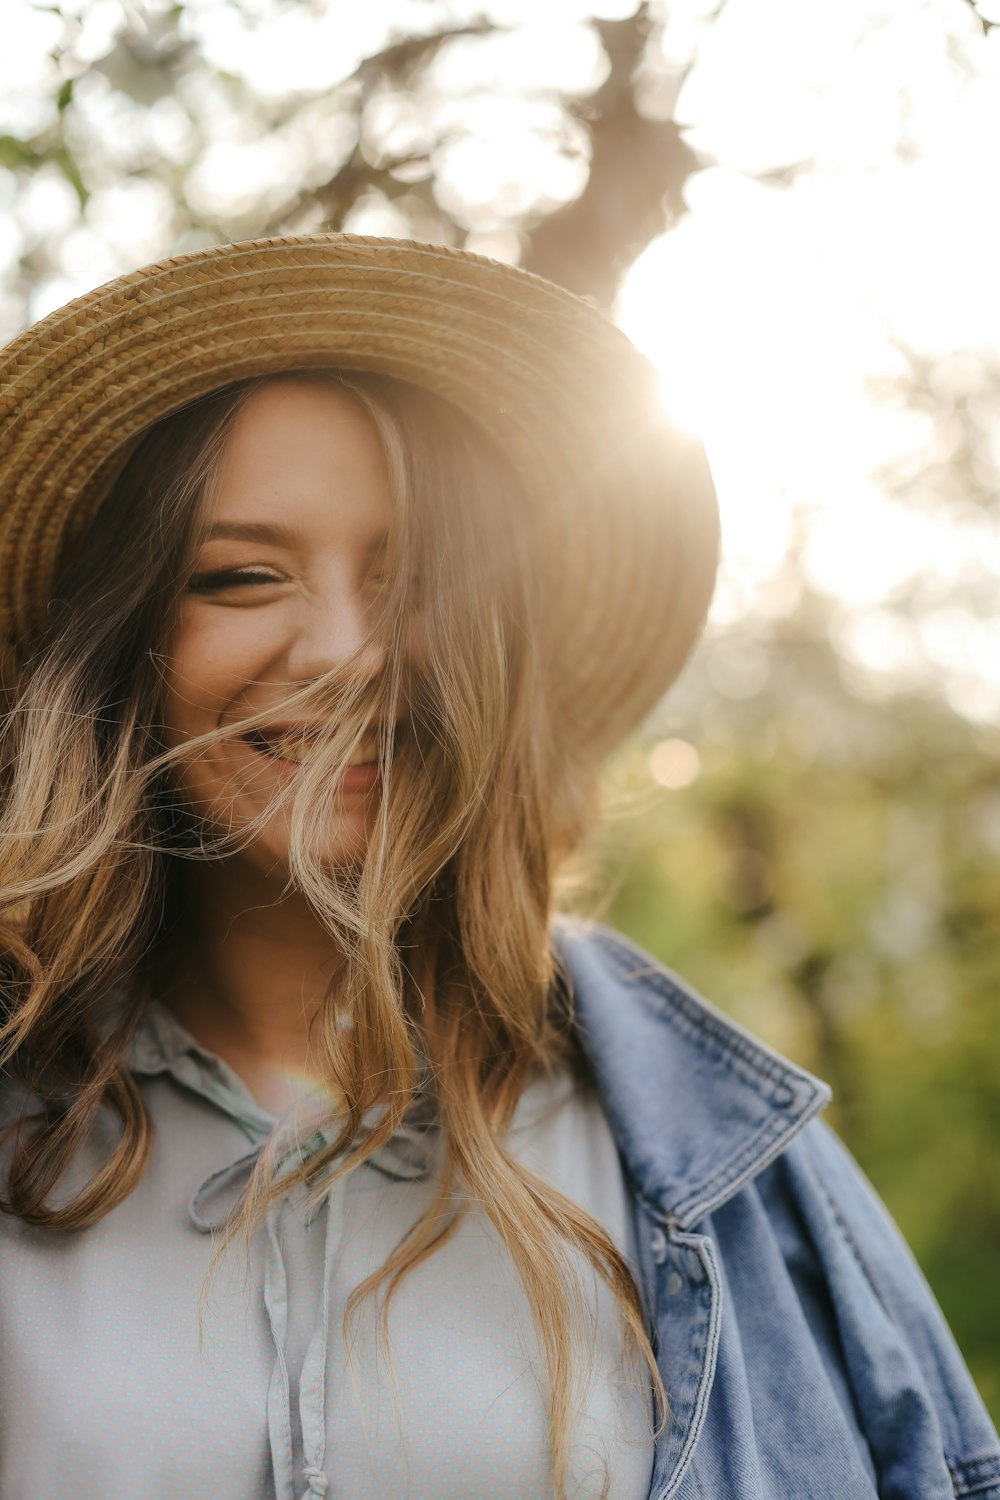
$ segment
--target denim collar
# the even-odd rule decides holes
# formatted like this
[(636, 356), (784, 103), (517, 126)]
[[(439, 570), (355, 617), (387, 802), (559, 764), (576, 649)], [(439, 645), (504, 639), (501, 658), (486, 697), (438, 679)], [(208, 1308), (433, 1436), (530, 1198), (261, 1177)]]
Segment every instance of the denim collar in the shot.
[(656, 960), (608, 928), (562, 916), (554, 923), (553, 938), (570, 990), (575, 1022), (622, 1156), (637, 1191), (658, 1218), (682, 1230), (690, 1230), (768, 1165), (830, 1098), (830, 1087), (766, 1046), (716, 1010)]

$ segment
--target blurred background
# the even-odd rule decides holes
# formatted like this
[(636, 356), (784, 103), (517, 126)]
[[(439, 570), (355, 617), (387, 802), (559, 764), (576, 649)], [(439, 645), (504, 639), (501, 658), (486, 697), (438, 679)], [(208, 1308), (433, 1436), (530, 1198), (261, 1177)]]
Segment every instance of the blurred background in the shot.
[(946, 1312), (995, 1420), (1000, 1420), (1000, 510), (1000, 155), (1000, 0), (647, 0), (182, 0), (5, 0), (0, 56), (0, 336), (5, 338), (80, 292), (145, 262), (222, 240), (325, 227), (438, 240), (522, 264), (597, 301), (662, 370), (664, 403), (705, 441), (720, 490), (725, 540), (724, 572), (705, 639), (680, 685), (608, 770), (606, 815), (588, 852), (590, 875), (575, 904), (633, 935), (735, 1018), (834, 1085), (833, 1119), (897, 1217)]

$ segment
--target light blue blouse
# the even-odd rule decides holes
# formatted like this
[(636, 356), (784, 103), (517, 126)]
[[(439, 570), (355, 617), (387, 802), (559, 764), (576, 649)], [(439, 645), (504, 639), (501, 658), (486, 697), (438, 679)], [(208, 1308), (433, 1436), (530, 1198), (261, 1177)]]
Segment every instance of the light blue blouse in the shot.
[[(523, 1290), (497, 1232), (474, 1205), (455, 1236), (404, 1279), (391, 1305), (389, 1350), (378, 1342), (376, 1298), (362, 1304), (349, 1350), (341, 1320), (347, 1294), (384, 1260), (434, 1196), (437, 1138), (418, 1109), (392, 1141), (333, 1190), (310, 1218), (301, 1187), (281, 1198), (245, 1258), (234, 1248), (210, 1282), (199, 1327), (199, 1302), (217, 1227), (243, 1187), (264, 1138), (281, 1125), (259, 1107), (233, 1069), (198, 1045), (163, 1006), (152, 1004), (130, 1060), (157, 1129), (152, 1161), (138, 1188), (107, 1217), (81, 1234), (55, 1234), (0, 1215), (0, 1500), (97, 1500), (362, 1500), (409, 1496), (414, 1500), (548, 1500), (553, 1495), (542, 1357)], [(649, 1491), (653, 1452), (649, 1382), (623, 1366), (620, 1320), (609, 1292), (586, 1268), (569, 1493), (579, 1500), (600, 1496), (607, 1477), (609, 1500), (644, 1500)], [(535, 1079), (520, 1100), (509, 1144), (516, 1157), (592, 1213), (635, 1266), (628, 1195), (617, 1150), (600, 1103), (592, 1090), (567, 1076)], [(59, 1191), (69, 1197), (90, 1174), (106, 1147), (97, 1131)], [(9, 1084), (1, 1102), (5, 1120), (19, 1105)]]

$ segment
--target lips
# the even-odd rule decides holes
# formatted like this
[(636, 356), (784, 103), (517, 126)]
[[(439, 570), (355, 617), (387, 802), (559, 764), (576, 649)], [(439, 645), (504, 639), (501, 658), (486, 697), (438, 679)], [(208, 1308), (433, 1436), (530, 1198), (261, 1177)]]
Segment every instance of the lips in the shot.
[[(321, 731), (304, 728), (287, 728), (282, 726), (247, 732), (242, 738), (256, 751), (287, 764), (303, 765), (309, 757)], [(376, 763), (378, 759), (378, 741), (368, 736), (357, 748), (348, 763), (349, 768)]]

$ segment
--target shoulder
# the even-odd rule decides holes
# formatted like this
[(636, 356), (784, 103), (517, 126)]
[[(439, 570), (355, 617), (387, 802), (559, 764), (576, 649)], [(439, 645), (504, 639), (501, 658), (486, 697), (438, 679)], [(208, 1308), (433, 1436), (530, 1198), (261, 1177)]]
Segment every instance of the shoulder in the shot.
[[(670, 970), (621, 935), (593, 924), (563, 921), (553, 935), (574, 1002), (574, 1016), (649, 1230), (647, 1286), (658, 1331), (675, 1350), (684, 1322), (680, 1296), (670, 1293), (692, 1255), (704, 1267), (703, 1335), (700, 1396), (692, 1401), (690, 1434), (704, 1421), (695, 1469), (712, 1493), (729, 1494), (713, 1467), (716, 1455), (732, 1452), (739, 1430), (759, 1428), (754, 1462), (765, 1462), (763, 1429), (796, 1437), (810, 1466), (824, 1450), (845, 1460), (845, 1443), (859, 1456), (856, 1489), (846, 1479), (841, 1494), (892, 1496), (895, 1500), (973, 1494), (980, 1500), (1000, 1500), (1000, 1443), (936, 1301), (891, 1217), (845, 1146), (819, 1115), (831, 1096), (827, 1086), (732, 1022)], [(799, 1432), (796, 1414), (806, 1404), (813, 1415)], [(760, 1495), (789, 1490), (761, 1480)]]
[(664, 1216), (686, 1228), (694, 1224), (776, 1158), (831, 1098), (827, 1085), (769, 1047), (720, 1012), (677, 975), (621, 935), (596, 924), (560, 918), (552, 935), (571, 998), (573, 1021), (595, 1077), (610, 1122), (640, 1191)]
[[(810, 1340), (834, 1379), (844, 1381), (878, 1474), (895, 1477), (878, 1492), (902, 1496), (975, 1495), (978, 1500), (1000, 1500), (1000, 1441), (934, 1295), (891, 1216), (850, 1152), (823, 1120), (813, 1120), (755, 1183), (753, 1191), (795, 1294), (795, 1306), (807, 1315)], [(731, 1236), (735, 1223), (720, 1227), (730, 1263), (741, 1253)]]

